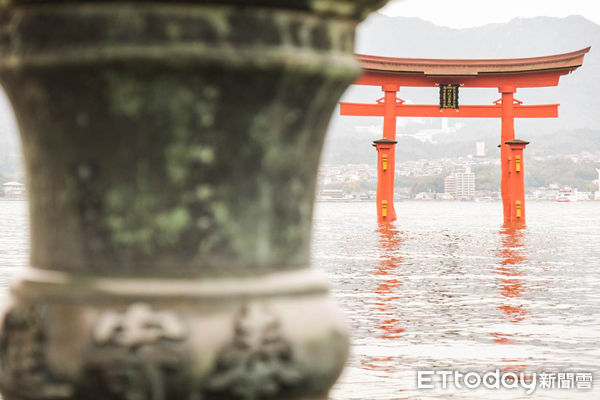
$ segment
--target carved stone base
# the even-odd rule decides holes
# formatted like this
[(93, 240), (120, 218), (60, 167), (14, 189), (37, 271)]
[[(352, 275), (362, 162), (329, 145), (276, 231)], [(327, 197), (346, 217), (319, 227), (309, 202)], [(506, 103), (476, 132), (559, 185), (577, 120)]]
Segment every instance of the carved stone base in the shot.
[(69, 274), (30, 270), (13, 290), (16, 303), (6, 313), (0, 338), (1, 384), (6, 399), (70, 399), (229, 400), (326, 398), (327, 391), (339, 375), (347, 355), (348, 341), (343, 322), (328, 298), (326, 283), (317, 273), (307, 269), (244, 279), (181, 280), (133, 279), (80, 279)]

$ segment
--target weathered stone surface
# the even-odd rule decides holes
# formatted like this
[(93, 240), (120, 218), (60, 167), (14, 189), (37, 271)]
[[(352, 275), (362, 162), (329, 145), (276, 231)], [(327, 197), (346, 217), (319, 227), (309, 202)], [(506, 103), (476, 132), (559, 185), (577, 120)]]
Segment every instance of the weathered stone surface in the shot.
[(14, 1), (0, 4), (0, 79), (14, 106), (22, 137), (30, 198), (32, 267), (13, 288), (14, 305), (9, 308), (0, 337), (0, 387), (6, 399), (190, 400), (209, 399), (325, 399), (345, 360), (348, 344), (344, 326), (327, 295), (327, 285), (308, 268), (313, 197), (318, 161), (326, 125), (338, 97), (359, 72), (352, 55), (354, 30), (359, 17), (380, 1), (289, 1), (166, 2)]
[[(363, 18), (370, 12), (379, 7), (383, 6), (388, 0), (254, 0), (250, 1), (246, 0), (180, 0), (176, 3), (185, 4), (223, 4), (245, 6), (274, 7), (274, 8), (310, 11), (321, 14), (357, 18)], [(25, 5), (51, 3), (51, 4), (62, 3), (82, 3), (117, 2), (120, 0), (70, 0), (4, 0), (0, 3), (0, 7), (4, 5), (22, 4)], [(131, 0), (130, 3), (155, 3), (155, 1), (149, 0)]]
[(32, 262), (35, 267), (99, 274), (137, 275), (142, 270), (145, 274), (184, 275), (246, 273), (307, 266), (311, 213), (316, 169), (325, 127), (336, 99), (357, 73), (351, 54), (354, 23), (274, 10), (253, 11), (234, 8), (145, 6), (141, 11), (129, 5), (110, 4), (15, 10), (1, 76), (19, 120), (28, 171), (32, 218)]
[(345, 325), (328, 297), (326, 283), (306, 269), (301, 271), (283, 272), (265, 277), (202, 279), (89, 278), (83, 281), (72, 274), (31, 270), (13, 290), (16, 303), (4, 317), (0, 346), (0, 387), (6, 399), (87, 399), (94, 400), (117, 399), (191, 399), (323, 399), (339, 374), (347, 354), (348, 343)]

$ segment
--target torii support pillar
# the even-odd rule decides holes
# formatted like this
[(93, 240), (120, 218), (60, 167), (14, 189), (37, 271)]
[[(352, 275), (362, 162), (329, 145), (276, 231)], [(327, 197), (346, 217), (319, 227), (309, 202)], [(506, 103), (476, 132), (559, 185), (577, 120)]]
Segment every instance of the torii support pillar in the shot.
[(397, 98), (397, 93), (399, 89), (398, 85), (383, 85), (382, 90), (385, 94), (383, 99), (384, 109), (383, 134), (383, 138), (393, 141), (396, 139), (396, 126), (397, 116), (396, 112)]
[(507, 147), (508, 154), (507, 163), (507, 195), (506, 203), (508, 203), (508, 215), (505, 213), (505, 222), (515, 223), (516, 222), (525, 224), (526, 220), (525, 213), (525, 198), (524, 173), (523, 152), (526, 146), (529, 142), (517, 139), (505, 142), (503, 147)]
[(384, 138), (373, 142), (378, 154), (378, 166), (377, 199), (376, 197), (378, 222), (391, 222), (396, 220), (396, 215), (393, 201), (394, 199), (395, 154), (395, 149), (396, 141)]
[(499, 88), (499, 92), (502, 94), (501, 103), (502, 108), (501, 127), (501, 193), (503, 208), (504, 222), (510, 221), (511, 206), (510, 201), (510, 192), (511, 188), (510, 184), (509, 163), (510, 149), (506, 143), (515, 139), (514, 125), (514, 93), (516, 89), (512, 87)]

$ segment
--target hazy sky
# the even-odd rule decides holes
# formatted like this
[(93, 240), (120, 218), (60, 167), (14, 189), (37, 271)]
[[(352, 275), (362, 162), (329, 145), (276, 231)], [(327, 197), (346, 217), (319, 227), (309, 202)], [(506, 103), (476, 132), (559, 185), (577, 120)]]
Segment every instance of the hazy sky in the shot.
[(457, 28), (479, 26), (491, 23), (506, 22), (517, 17), (530, 17), (541, 16), (564, 17), (575, 14), (582, 15), (588, 19), (600, 24), (600, 1), (596, 0), (393, 0), (380, 11), (386, 15), (395, 16), (419, 17), (439, 25)]

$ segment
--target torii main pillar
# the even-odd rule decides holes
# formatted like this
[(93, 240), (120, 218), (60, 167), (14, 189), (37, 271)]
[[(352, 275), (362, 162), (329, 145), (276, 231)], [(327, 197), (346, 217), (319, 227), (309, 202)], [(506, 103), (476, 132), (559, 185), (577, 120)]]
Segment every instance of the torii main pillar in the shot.
[(502, 148), (508, 148), (505, 150), (506, 156), (506, 162), (502, 163), (503, 173), (503, 178), (506, 171), (506, 178), (502, 183), (502, 188), (506, 187), (503, 197), (503, 202), (505, 206), (504, 221), (510, 223), (525, 223), (525, 198), (524, 175), (523, 150), (530, 142), (516, 139), (504, 142)]
[(378, 154), (378, 165), (377, 169), (378, 173), (377, 196), (376, 195), (378, 222), (391, 222), (397, 220), (394, 204), (395, 155), (396, 135), (396, 122), (397, 117), (396, 113), (397, 93), (399, 90), (399, 85), (383, 85), (382, 90), (384, 93), (383, 102), (384, 110), (383, 133), (383, 138), (373, 142)]
[[(361, 55), (357, 56), (364, 71), (362, 77), (354, 84), (380, 86), (385, 96), (375, 104), (341, 103), (340, 115), (384, 117), (383, 139), (375, 141), (378, 155), (377, 213), (379, 222), (390, 222), (396, 219), (393, 203), (396, 133), (396, 117), (496, 118), (501, 118), (501, 192), (505, 222), (525, 223), (525, 195), (523, 175), (523, 151), (528, 142), (515, 139), (514, 118), (554, 118), (558, 116), (558, 104), (524, 105), (513, 97), (518, 88), (557, 86), (560, 76), (568, 74), (582, 65), (585, 54), (589, 52), (589, 48), (563, 54), (541, 57), (513, 59), (477, 60), (450, 60), (397, 58)], [(406, 104), (395, 96), (402, 86), (409, 87), (440, 87), (440, 105), (430, 104), (424, 105)], [(502, 98), (495, 101), (493, 105), (459, 105), (458, 97), (460, 87), (498, 88)]]
[(394, 198), (395, 154), (395, 149), (396, 141), (384, 138), (373, 142), (378, 154), (378, 172), (377, 195), (376, 199), (378, 220), (382, 222), (391, 222), (396, 220), (396, 214), (393, 202)]

